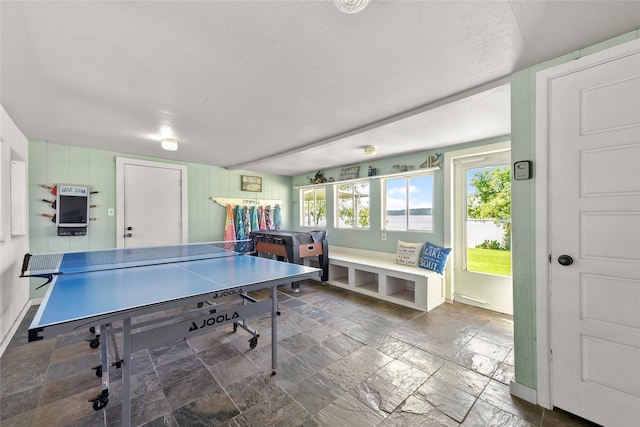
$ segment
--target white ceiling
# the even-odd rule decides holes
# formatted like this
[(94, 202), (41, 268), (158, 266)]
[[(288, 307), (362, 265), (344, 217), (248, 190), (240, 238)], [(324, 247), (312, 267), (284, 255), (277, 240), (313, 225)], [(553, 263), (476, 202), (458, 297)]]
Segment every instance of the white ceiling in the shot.
[[(342, 14), (331, 1), (164, 1), (120, 2), (0, 1), (0, 7), (0, 102), (28, 139), (285, 175), (293, 175), (364, 162), (364, 145), (377, 145), (379, 157), (387, 157), (511, 133), (508, 76), (513, 72), (615, 36), (640, 28), (640, 1), (373, 1), (359, 14)], [(180, 139), (179, 151), (171, 153), (159, 149), (161, 136)]]

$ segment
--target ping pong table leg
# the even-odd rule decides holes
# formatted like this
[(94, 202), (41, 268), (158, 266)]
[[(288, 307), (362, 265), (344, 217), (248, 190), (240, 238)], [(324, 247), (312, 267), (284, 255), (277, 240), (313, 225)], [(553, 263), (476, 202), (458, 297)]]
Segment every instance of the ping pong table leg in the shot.
[(123, 321), (123, 344), (122, 383), (122, 427), (130, 427), (131, 423), (131, 318), (125, 318)]
[(272, 375), (276, 375), (277, 361), (277, 318), (278, 314), (277, 291), (277, 286), (271, 286), (272, 310), (271, 317), (272, 339)]
[[(98, 376), (105, 378), (102, 382), (103, 384), (103, 389), (108, 389), (109, 383), (109, 370), (110, 364), (109, 349), (109, 345), (108, 340), (105, 340), (105, 344), (100, 347), (100, 356), (101, 360), (100, 375), (96, 372)], [(106, 338), (108, 333), (107, 325), (101, 324), (99, 327), (99, 332), (101, 336)]]

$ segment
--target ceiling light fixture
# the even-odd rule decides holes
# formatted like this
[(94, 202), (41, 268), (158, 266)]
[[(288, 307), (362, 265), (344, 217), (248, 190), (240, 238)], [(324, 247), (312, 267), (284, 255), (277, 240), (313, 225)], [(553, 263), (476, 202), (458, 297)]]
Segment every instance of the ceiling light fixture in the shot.
[(373, 145), (369, 145), (364, 147), (364, 152), (366, 156), (371, 156), (376, 154), (377, 152), (377, 146)]
[(166, 138), (161, 140), (161, 146), (164, 150), (171, 151), (177, 151), (178, 147), (178, 141), (179, 140)]
[(350, 14), (359, 12), (365, 8), (369, 2), (369, 0), (335, 0), (336, 7), (341, 11), (345, 13), (349, 13)]

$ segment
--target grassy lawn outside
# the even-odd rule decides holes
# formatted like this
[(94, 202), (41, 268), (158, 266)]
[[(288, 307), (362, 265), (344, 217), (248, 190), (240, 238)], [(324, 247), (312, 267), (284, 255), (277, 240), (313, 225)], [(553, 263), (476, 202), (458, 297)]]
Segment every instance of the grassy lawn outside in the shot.
[(468, 248), (467, 257), (467, 266), (469, 271), (507, 276), (511, 276), (511, 250), (497, 250), (477, 248)]

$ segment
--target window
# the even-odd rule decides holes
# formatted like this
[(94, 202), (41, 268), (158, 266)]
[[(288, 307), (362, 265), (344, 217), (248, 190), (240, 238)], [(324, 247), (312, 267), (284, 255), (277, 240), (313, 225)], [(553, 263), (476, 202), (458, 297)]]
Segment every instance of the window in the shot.
[(387, 230), (400, 231), (433, 231), (433, 173), (399, 178), (384, 179), (384, 194), (383, 199), (385, 204), (384, 209), (383, 228)]
[(307, 227), (326, 227), (326, 188), (315, 188), (313, 189), (304, 189), (300, 190), (300, 198), (302, 201), (301, 206), (302, 208), (300, 225)]
[(336, 193), (335, 198), (337, 207), (336, 212), (337, 217), (336, 224), (336, 228), (361, 228), (359, 229), (369, 228), (369, 181), (361, 182), (339, 185), (335, 185)]

